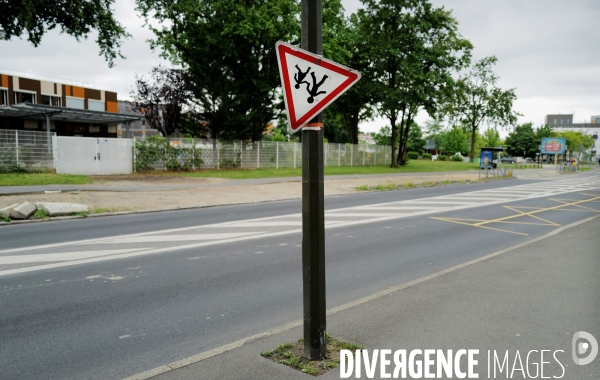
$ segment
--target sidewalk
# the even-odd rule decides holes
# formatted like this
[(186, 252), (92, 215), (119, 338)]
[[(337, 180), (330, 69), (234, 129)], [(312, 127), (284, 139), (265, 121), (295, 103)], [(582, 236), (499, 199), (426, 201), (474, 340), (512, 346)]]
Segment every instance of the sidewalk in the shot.
[[(328, 316), (328, 330), (337, 338), (356, 339), (370, 352), (374, 349), (408, 350), (421, 349), (479, 349), (477, 372), (480, 378), (487, 378), (487, 350), (496, 350), (499, 356), (509, 350), (508, 366), (512, 369), (515, 352), (519, 351), (525, 366), (525, 357), (530, 350), (538, 350), (529, 358), (532, 375), (535, 368), (533, 362), (540, 363), (539, 350), (563, 351), (556, 354), (565, 371), (564, 379), (597, 379), (600, 372), (600, 357), (586, 366), (575, 366), (571, 357), (571, 340), (575, 332), (586, 331), (600, 340), (600, 259), (597, 234), (600, 229), (600, 218), (564, 230), (554, 235), (438, 276), (430, 276), (403, 289), (395, 288), (386, 290), (371, 299), (344, 307)], [(237, 342), (238, 348), (227, 347), (204, 354), (205, 359), (186, 366), (182, 363), (158, 368), (153, 379), (165, 380), (220, 379), (309, 379), (313, 377), (261, 357), (260, 352), (274, 349), (277, 345), (297, 340), (302, 334), (302, 328), (287, 326), (276, 333), (246, 342)], [(550, 352), (545, 354), (544, 377), (560, 376), (562, 371)], [(336, 368), (319, 379), (340, 379), (340, 370)], [(150, 372), (134, 378), (149, 378)], [(393, 372), (393, 360), (387, 371)], [(362, 378), (367, 378), (363, 364)], [(520, 371), (513, 378), (522, 378)], [(378, 367), (375, 378), (380, 378)], [(496, 378), (507, 378), (499, 373)]]
[[(54, 185), (32, 186), (0, 186), (0, 195), (10, 195), (40, 193), (47, 191), (60, 191), (64, 192), (75, 191), (101, 191), (124, 192), (144, 192), (178, 190), (214, 188), (259, 185), (290, 182), (301, 182), (302, 177), (284, 177), (232, 180), (213, 178), (200, 178), (180, 177), (181, 180), (187, 179), (186, 183), (179, 183), (174, 177), (172, 181), (158, 181), (152, 183), (133, 181), (111, 181), (106, 184), (97, 183), (82, 185)], [(467, 176), (477, 176), (477, 169), (463, 172), (448, 172), (368, 174), (348, 175), (339, 175), (325, 176), (325, 181), (352, 180), (362, 179), (366, 180), (381, 179), (387, 180), (392, 179), (405, 179), (409, 180), (414, 177), (427, 177), (435, 178), (463, 174)], [(554, 167), (541, 169), (517, 169), (514, 173), (514, 177), (521, 178), (553, 177), (556, 173)]]

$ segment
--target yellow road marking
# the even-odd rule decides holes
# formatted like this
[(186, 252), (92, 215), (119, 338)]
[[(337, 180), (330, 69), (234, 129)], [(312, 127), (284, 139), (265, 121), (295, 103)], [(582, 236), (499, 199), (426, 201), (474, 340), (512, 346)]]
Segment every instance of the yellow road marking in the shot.
[(524, 216), (529, 216), (531, 217), (547, 223), (547, 225), (556, 226), (560, 226), (560, 225), (554, 222), (538, 217), (534, 215), (524, 215), (527, 214), (523, 212), (514, 207), (507, 206), (503, 206), (506, 208), (519, 213)]
[(522, 233), (506, 230), (495, 228), (483, 226), (476, 225), (467, 223), (463, 223), (450, 218), (448, 219), (437, 217), (430, 217), (433, 219), (455, 223), (469, 226), (481, 228), (498, 231), (521, 235), (524, 236), (528, 236), (528, 234)]
[(524, 216), (529, 216), (543, 212), (550, 211), (562, 208), (568, 206), (575, 206), (581, 203), (584, 203), (588, 201), (594, 201), (600, 199), (600, 195), (596, 197), (591, 199), (586, 200), (582, 200), (575, 202), (567, 203), (551, 207), (540, 209), (538, 210), (511, 216), (499, 218), (483, 222), (478, 223), (474, 226), (481, 226), (486, 224), (518, 218)]
[[(559, 227), (562, 225), (535, 215), (543, 212), (552, 211), (599, 212), (600, 214), (600, 210), (587, 207), (581, 205), (582, 203), (593, 202), (600, 202), (600, 196), (582, 193), (582, 195), (590, 196), (593, 198), (582, 200), (564, 200), (552, 198), (547, 198), (549, 200), (561, 203), (560, 205), (544, 208), (525, 206), (502, 206), (519, 214), (488, 220), (455, 218), (429, 217), (432, 219), (460, 224), (464, 225), (520, 235), (528, 236), (528, 234), (512, 231), (496, 228), (486, 226), (493, 223), (551, 226)], [(522, 217), (531, 217), (545, 223), (519, 222), (511, 220)], [(582, 208), (578, 210), (570, 209), (565, 207), (575, 207)], [(524, 212), (519, 209), (532, 209), (532, 211)], [(468, 222), (476, 222), (474, 223), (466, 223)]]

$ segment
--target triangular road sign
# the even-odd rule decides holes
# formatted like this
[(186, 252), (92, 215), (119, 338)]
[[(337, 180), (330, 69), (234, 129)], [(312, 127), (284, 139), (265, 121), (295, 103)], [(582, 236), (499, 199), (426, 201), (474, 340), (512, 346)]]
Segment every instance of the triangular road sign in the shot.
[(360, 79), (360, 73), (330, 60), (280, 41), (276, 43), (276, 49), (286, 108), (289, 129), (293, 133), (299, 130), (315, 116), (322, 111)]

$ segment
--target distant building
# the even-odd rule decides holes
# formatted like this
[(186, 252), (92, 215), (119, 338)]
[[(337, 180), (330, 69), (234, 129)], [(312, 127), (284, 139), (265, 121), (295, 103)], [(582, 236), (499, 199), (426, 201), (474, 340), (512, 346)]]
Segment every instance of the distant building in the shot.
[(162, 134), (156, 129), (150, 128), (145, 118), (143, 113), (134, 110), (132, 102), (119, 100), (118, 105), (119, 113), (123, 114), (136, 116), (141, 119), (131, 122), (128, 126), (128, 123), (120, 123), (118, 126), (118, 138), (130, 138), (134, 137), (139, 138), (143, 138)]
[(109, 91), (16, 76), (0, 74), (0, 129), (6, 129), (53, 132), (60, 136), (105, 137), (117, 137), (118, 132), (117, 125), (121, 123), (130, 123), (141, 118), (137, 116), (119, 114), (117, 93)]
[(359, 134), (358, 137), (359, 142), (362, 141), (370, 145), (375, 145), (376, 143), (372, 135), (370, 134)]
[[(573, 114), (555, 114), (551, 115), (547, 115), (545, 119), (546, 124), (552, 127), (556, 132), (565, 131), (579, 131), (591, 136), (595, 141), (595, 145), (587, 152), (591, 153), (594, 158), (597, 158), (600, 151), (600, 140), (598, 139), (600, 132), (600, 116), (593, 116), (590, 118), (590, 122), (576, 123), (573, 120)], [(577, 147), (573, 148), (576, 152)]]

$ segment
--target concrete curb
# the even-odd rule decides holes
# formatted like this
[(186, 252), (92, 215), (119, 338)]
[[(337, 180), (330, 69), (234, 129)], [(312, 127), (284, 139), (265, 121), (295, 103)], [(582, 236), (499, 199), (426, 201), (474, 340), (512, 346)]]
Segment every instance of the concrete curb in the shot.
[[(327, 316), (329, 316), (351, 308), (411, 287), (444, 275), (490, 259), (505, 253), (510, 252), (558, 234), (566, 230), (596, 219), (600, 217), (596, 215), (556, 229), (547, 234), (531, 240), (496, 252), (449, 268), (420, 278), (397, 286), (392, 286), (387, 289), (331, 309), (327, 310)], [(145, 380), (187, 366), (241, 347), (248, 343), (302, 326), (303, 322), (301, 319), (288, 324), (215, 348), (187, 358), (164, 365), (149, 370), (129, 377), (123, 380)]]

